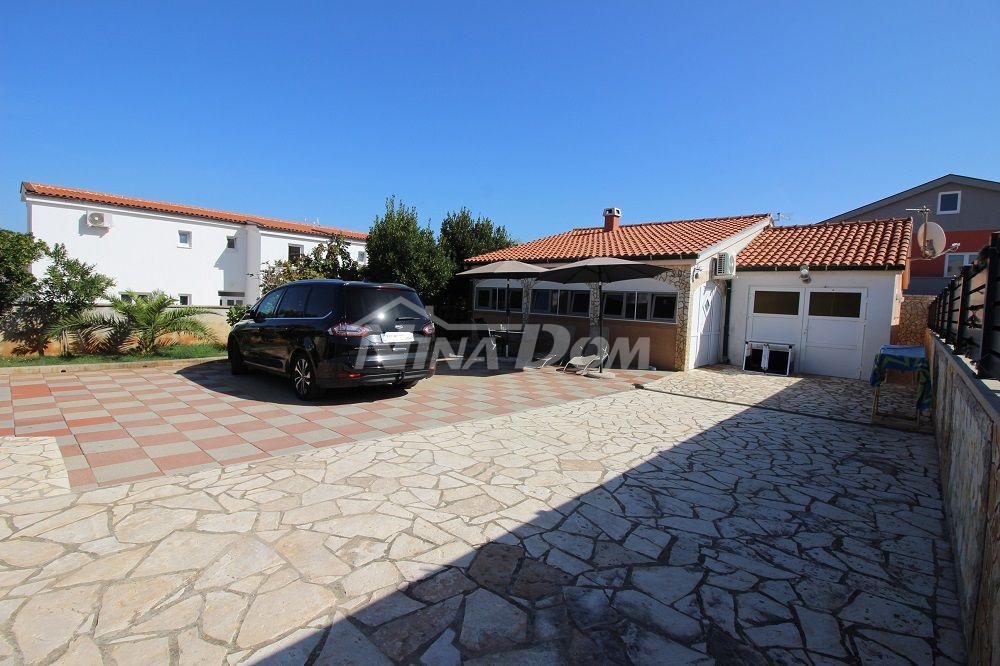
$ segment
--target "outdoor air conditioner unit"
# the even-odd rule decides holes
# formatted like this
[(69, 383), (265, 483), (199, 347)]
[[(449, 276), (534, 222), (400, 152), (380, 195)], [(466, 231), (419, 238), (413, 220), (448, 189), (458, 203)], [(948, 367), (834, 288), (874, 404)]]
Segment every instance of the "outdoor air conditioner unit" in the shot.
[(90, 227), (107, 229), (111, 227), (111, 218), (110, 214), (102, 212), (89, 212), (87, 215), (87, 225)]
[(735, 273), (735, 258), (732, 254), (725, 252), (721, 252), (716, 256), (713, 274), (714, 279), (730, 279), (734, 277)]

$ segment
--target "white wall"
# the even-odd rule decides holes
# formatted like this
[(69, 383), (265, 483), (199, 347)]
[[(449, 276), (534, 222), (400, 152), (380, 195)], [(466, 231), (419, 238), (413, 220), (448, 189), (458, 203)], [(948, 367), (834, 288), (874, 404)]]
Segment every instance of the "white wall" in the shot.
[[(244, 292), (244, 302), (250, 305), (259, 295), (257, 275), (263, 262), (287, 258), (289, 243), (303, 245), (306, 253), (322, 241), (318, 238), (262, 229), (255, 226), (102, 205), (68, 202), (28, 196), (25, 200), (28, 210), (28, 230), (50, 245), (64, 243), (70, 257), (95, 265), (97, 271), (115, 279), (115, 292), (130, 290), (142, 292), (161, 290), (173, 296), (189, 293), (193, 305), (216, 306), (220, 305), (221, 292)], [(86, 217), (89, 212), (104, 212), (111, 225), (108, 230), (87, 226)], [(355, 259), (365, 248), (364, 241), (351, 241), (349, 250)], [(178, 236), (179, 231), (190, 231), (191, 247), (179, 247)], [(39, 261), (31, 268), (36, 275), (42, 275), (48, 263)], [(235, 249), (227, 249), (227, 238), (235, 236)]]
[[(807, 285), (800, 280), (798, 271), (741, 272), (737, 266), (737, 275), (732, 284), (732, 300), (730, 320), (728, 354), (731, 364), (742, 364), (744, 343), (747, 330), (751, 288), (810, 289), (835, 288), (863, 288), (867, 290), (866, 312), (867, 319), (861, 360), (874, 359), (881, 345), (890, 343), (891, 327), (894, 321), (898, 322), (899, 303), (897, 297), (900, 271), (826, 271), (813, 269), (810, 274), (813, 280)], [(800, 331), (789, 331), (788, 339), (770, 341), (799, 343)]]

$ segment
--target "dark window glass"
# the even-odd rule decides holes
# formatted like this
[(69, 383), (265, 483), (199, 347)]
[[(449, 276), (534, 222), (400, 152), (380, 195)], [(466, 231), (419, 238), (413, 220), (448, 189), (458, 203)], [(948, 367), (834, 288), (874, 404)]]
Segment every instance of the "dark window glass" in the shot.
[(940, 212), (954, 212), (958, 210), (959, 206), (959, 193), (956, 192), (942, 194), (940, 195), (939, 204), (939, 208)]
[(858, 292), (810, 292), (808, 314), (812, 316), (820, 316), (854, 318), (860, 318), (861, 298), (862, 294)]
[(510, 310), (519, 312), (522, 310), (523, 294), (521, 289), (511, 289), (509, 293)]
[(288, 260), (292, 260), (302, 255), (303, 251), (303, 247), (298, 245), (288, 245)]
[(760, 314), (798, 315), (799, 311), (799, 292), (783, 291), (756, 291), (754, 297), (753, 313)]
[(537, 289), (532, 291), (532, 298), (531, 311), (538, 313), (547, 313), (549, 310), (550, 290), (542, 289)]
[(178, 296), (179, 305), (184, 306), (190, 306), (190, 296), (186, 294), (182, 294)]
[(494, 290), (489, 288), (478, 288), (477, 293), (476, 308), (482, 310), (489, 310), (494, 309), (493, 304), (493, 298)]
[(642, 320), (648, 319), (649, 313), (649, 305), (650, 295), (647, 293), (639, 293), (636, 297), (635, 319)]
[(273, 317), (282, 294), (284, 290), (282, 288), (268, 293), (261, 301), (257, 308), (257, 314), (264, 317)]
[(558, 313), (561, 314), (569, 314), (570, 310), (569, 309), (571, 295), (570, 291), (562, 290), (559, 292)]
[(496, 292), (496, 310), (506, 310), (506, 296), (507, 296), (505, 288), (499, 288), (495, 290)]
[(675, 317), (676, 301), (676, 295), (653, 295), (652, 318), (656, 319), (673, 320)]
[(630, 292), (626, 294), (624, 317), (628, 319), (635, 319), (636, 315), (636, 292)]
[(313, 318), (321, 318), (326, 316), (335, 309), (337, 289), (336, 285), (312, 285), (306, 307), (306, 313), (302, 316)]
[(284, 318), (300, 318), (305, 316), (306, 309), (306, 305), (309, 295), (310, 287), (305, 285), (286, 287), (284, 296), (281, 300), (278, 310), (277, 316)]
[(586, 291), (573, 292), (571, 308), (571, 314), (584, 315), (589, 314), (589, 303), (590, 293)]
[(388, 288), (365, 288), (345, 289), (345, 297), (348, 321), (364, 324), (372, 327), (392, 330), (395, 325), (419, 327), (427, 318), (427, 314), (417, 294), (411, 290)]
[(607, 293), (604, 297), (604, 316), (621, 317), (623, 313), (624, 303), (624, 293)]
[(236, 245), (236, 241), (235, 237), (227, 237), (227, 248), (230, 249), (235, 249)]

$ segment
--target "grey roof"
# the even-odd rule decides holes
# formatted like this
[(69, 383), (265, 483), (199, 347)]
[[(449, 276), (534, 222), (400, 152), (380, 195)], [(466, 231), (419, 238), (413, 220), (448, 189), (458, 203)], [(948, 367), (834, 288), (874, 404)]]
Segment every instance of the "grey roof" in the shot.
[(948, 174), (941, 177), (890, 196), (860, 207), (832, 217), (821, 222), (829, 222), (845, 220), (863, 217), (873, 211), (920, 193), (934, 189), (944, 185), (953, 184), (986, 189), (1000, 192), (1000, 182), (952, 174)]

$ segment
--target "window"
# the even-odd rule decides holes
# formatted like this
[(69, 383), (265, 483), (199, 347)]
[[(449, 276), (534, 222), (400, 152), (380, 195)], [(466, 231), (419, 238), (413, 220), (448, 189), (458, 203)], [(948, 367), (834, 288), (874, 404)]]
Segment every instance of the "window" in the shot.
[(330, 285), (312, 285), (306, 308), (305, 317), (316, 318), (324, 317), (334, 310), (334, 307), (337, 301), (338, 291), (337, 287)]
[(605, 293), (604, 298), (604, 316), (609, 317), (622, 317), (624, 313), (624, 294), (612, 292), (613, 293)]
[(939, 193), (938, 197), (937, 214), (956, 214), (960, 212), (961, 191), (951, 191), (949, 192), (943, 192)]
[(277, 309), (278, 303), (284, 291), (283, 289), (278, 289), (271, 292), (263, 298), (257, 307), (257, 314), (266, 318), (274, 316)]
[(551, 291), (544, 289), (534, 289), (532, 293), (531, 311), (534, 313), (548, 313), (550, 305)]
[(950, 253), (945, 255), (945, 277), (951, 277), (960, 274), (963, 266), (973, 263), (978, 258), (978, 253)]
[(495, 293), (495, 289), (489, 288), (477, 288), (476, 295), (476, 310), (492, 310), (496, 309)]
[(189, 231), (185, 231), (181, 230), (183, 231), (178, 231), (178, 237), (177, 246), (184, 248), (191, 248), (192, 244), (192, 233)]
[(754, 295), (753, 314), (762, 314), (791, 315), (796, 316), (799, 314), (799, 292), (795, 291), (756, 291)]
[(663, 320), (675, 320), (676, 296), (672, 295), (654, 294), (652, 301), (652, 319)]
[[(122, 301), (128, 303), (132, 303), (137, 300), (139, 301), (148, 300), (152, 293), (146, 292), (133, 292), (132, 295), (125, 293), (119, 295)], [(133, 294), (136, 297), (133, 300)]]
[(236, 238), (233, 236), (229, 236), (231, 237), (227, 237), (227, 243), (226, 245), (227, 249), (235, 249), (236, 245)]
[[(504, 287), (479, 287), (476, 292), (476, 304), (475, 309), (480, 310), (492, 310), (505, 311), (507, 307), (508, 290)], [(520, 288), (513, 288), (509, 290), (509, 297), (510, 301), (509, 306), (512, 311), (521, 312), (523, 295)]]
[(296, 245), (288, 244), (288, 260), (290, 261), (299, 257), (303, 254), (303, 245)]
[(184, 306), (190, 306), (192, 301), (191, 300), (191, 294), (179, 294), (178, 299), (179, 305)]
[(242, 298), (221, 298), (220, 301), (220, 306), (232, 306), (237, 305), (241, 306), (245, 303)]
[(848, 318), (860, 318), (861, 304), (861, 292), (832, 292), (812, 291), (809, 296), (809, 303), (808, 312), (809, 316), (843, 317)]
[(366, 262), (366, 252), (362, 251), (358, 253), (357, 258), (357, 263), (361, 264), (365, 264)]
[(310, 288), (309, 286), (300, 285), (298, 286), (291, 286), (285, 289), (285, 294), (280, 303), (276, 316), (284, 318), (300, 318), (305, 316), (306, 308), (306, 303), (308, 299)]

